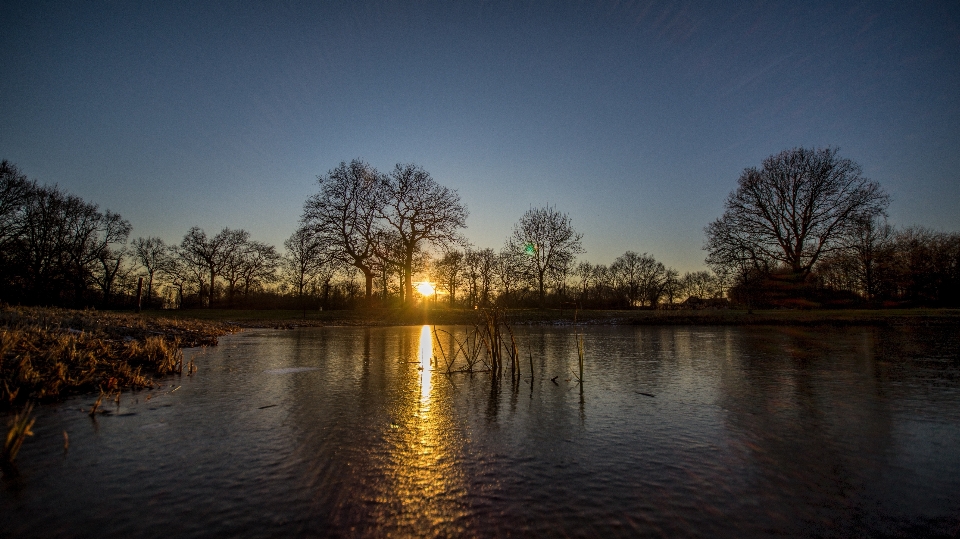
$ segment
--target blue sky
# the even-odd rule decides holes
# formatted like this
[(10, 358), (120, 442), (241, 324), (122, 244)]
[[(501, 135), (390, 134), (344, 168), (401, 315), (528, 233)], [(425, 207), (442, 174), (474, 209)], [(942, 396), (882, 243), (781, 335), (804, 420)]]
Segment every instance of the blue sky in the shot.
[(357, 157), (387, 172), (397, 163), (419, 163), (440, 183), (457, 190), (470, 211), (466, 236), (478, 246), (499, 248), (524, 210), (548, 204), (568, 214), (583, 235), (587, 261), (606, 264), (627, 250), (646, 252), (683, 272), (703, 267), (703, 227), (716, 218), (742, 170), (793, 146), (837, 147), (891, 194), (890, 222), (954, 232), (960, 228), (960, 2), (831, 2), (415, 2), (122, 2), (89, 0), (80, 2), (3, 2), (0, 29), (0, 154), (36, 181), (60, 186), (131, 220), (134, 236), (157, 235), (176, 243), (193, 224), (213, 233), (223, 227), (242, 228), (277, 246), (294, 230), (304, 201), (317, 190), (316, 176)]

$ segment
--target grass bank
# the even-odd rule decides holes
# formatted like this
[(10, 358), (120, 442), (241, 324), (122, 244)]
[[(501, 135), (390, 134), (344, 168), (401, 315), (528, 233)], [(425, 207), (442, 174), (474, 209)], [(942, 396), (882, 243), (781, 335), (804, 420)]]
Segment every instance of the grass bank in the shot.
[(0, 305), (0, 408), (31, 400), (54, 400), (73, 393), (153, 387), (155, 376), (183, 372), (182, 347), (217, 344), (217, 337), (240, 329), (220, 321), (151, 317), (123, 313)]

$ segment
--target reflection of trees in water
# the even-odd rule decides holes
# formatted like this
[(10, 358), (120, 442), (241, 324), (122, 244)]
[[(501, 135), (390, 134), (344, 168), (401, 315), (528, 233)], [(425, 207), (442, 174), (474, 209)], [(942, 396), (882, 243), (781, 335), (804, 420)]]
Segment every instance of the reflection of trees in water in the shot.
[[(874, 486), (880, 481), (882, 454), (892, 443), (892, 421), (874, 374), (872, 329), (843, 330), (792, 328), (767, 328), (737, 332), (733, 344), (726, 349), (726, 361), (721, 362), (718, 404), (727, 412), (724, 416), (728, 442), (740, 456), (729, 464), (745, 491), (764, 492), (770, 502), (767, 515), (776, 526), (826, 527), (843, 534), (844, 529), (833, 526), (857, 526), (852, 514), (877, 501), (864, 499), (867, 486)], [(780, 516), (790, 514), (789, 522)]]

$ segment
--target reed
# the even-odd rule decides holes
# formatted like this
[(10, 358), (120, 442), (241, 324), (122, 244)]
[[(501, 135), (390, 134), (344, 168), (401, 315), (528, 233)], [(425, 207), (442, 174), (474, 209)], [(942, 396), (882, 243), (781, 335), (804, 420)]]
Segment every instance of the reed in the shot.
[[(433, 334), (441, 357), (446, 365), (446, 370), (448, 374), (455, 372), (475, 372), (476, 364), (483, 361), (480, 354), (483, 350), (482, 340), (479, 336), (480, 331), (478, 326), (474, 326), (472, 334), (468, 329), (461, 341), (456, 335), (445, 330), (439, 330), (433, 325)], [(440, 340), (440, 333), (447, 335), (454, 344), (449, 355)], [(453, 369), (460, 355), (464, 360), (464, 365), (457, 369)]]
[(100, 393), (97, 399), (93, 405), (89, 413), (90, 417), (95, 417), (96, 414), (102, 402), (105, 393), (101, 389)]
[(5, 467), (12, 464), (18, 453), (26, 437), (33, 435), (32, 428), (36, 419), (31, 417), (33, 409), (33, 403), (31, 402), (25, 405), (23, 409), (12, 418), (8, 425), (8, 430), (2, 450), (0, 453), (0, 463)]
[[(433, 327), (433, 334), (441, 357), (446, 365), (446, 372), (475, 372), (476, 365), (482, 362), (486, 368), (496, 375), (501, 374), (505, 359), (509, 359), (512, 373), (517, 379), (521, 376), (519, 347), (512, 329), (505, 319), (504, 310), (497, 308), (481, 310), (479, 314), (480, 319), (464, 336), (462, 340), (453, 333)], [(449, 351), (444, 347), (440, 337), (441, 333), (446, 335), (454, 344)], [(465, 365), (456, 369), (457, 361), (462, 355)]]
[(584, 340), (583, 335), (578, 333), (576, 336), (578, 359), (579, 375), (578, 373), (577, 379), (578, 383), (582, 386), (584, 374)]

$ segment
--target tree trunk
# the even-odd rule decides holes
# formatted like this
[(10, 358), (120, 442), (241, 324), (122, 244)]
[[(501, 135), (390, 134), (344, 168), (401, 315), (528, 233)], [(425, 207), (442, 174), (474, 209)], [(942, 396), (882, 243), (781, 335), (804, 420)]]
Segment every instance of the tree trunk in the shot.
[(544, 308), (545, 298), (545, 294), (544, 273), (542, 272), (538, 274), (539, 297), (539, 301), (538, 303), (540, 308)]
[(214, 303), (215, 273), (212, 269), (210, 272), (210, 287), (208, 295), (208, 308), (212, 308)]
[(413, 295), (412, 276), (413, 253), (412, 249), (408, 249), (404, 257), (403, 277), (404, 279), (404, 294), (403, 303), (407, 304), (412, 302)]
[(148, 274), (147, 298), (147, 305), (148, 309), (151, 305), (152, 295), (152, 283), (154, 275), (154, 271), (150, 271)]
[(368, 267), (364, 267), (360, 269), (363, 272), (365, 280), (365, 298), (368, 304), (371, 302), (373, 295), (373, 288), (374, 274), (372, 270)]

